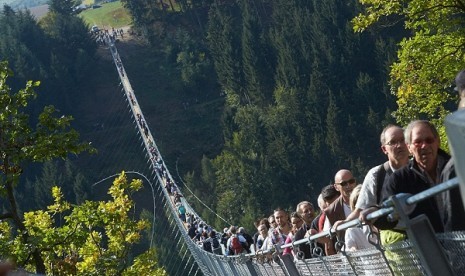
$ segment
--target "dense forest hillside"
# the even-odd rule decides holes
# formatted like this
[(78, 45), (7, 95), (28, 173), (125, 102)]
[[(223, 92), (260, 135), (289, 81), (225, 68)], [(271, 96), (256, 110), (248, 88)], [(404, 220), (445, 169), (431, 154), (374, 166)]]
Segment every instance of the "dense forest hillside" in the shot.
[[(224, 147), (217, 156), (207, 155), (201, 161), (201, 170), (193, 170), (185, 177), (189, 186), (195, 188), (195, 193), (229, 222), (250, 227), (254, 219), (267, 215), (276, 207), (292, 208), (301, 200), (315, 201), (321, 188), (329, 183), (337, 169), (350, 168), (361, 182), (368, 169), (384, 160), (379, 148), (379, 133), (384, 125), (395, 121), (391, 114), (396, 107), (388, 86), (388, 70), (396, 51), (396, 43), (404, 33), (402, 26), (394, 26), (375, 33), (354, 34), (350, 20), (360, 11), (356, 1), (343, 2), (337, 1), (243, 1), (203, 2), (192, 6), (179, 3), (179, 9), (144, 5), (138, 1), (124, 0), (135, 19), (136, 26), (155, 47), (171, 49), (175, 48), (176, 62), (188, 87), (199, 94), (213, 78), (220, 86), (218, 90), (225, 98), (222, 120)], [(178, 38), (187, 37), (177, 49), (169, 43), (173, 37)], [(216, 217), (207, 211), (201, 214), (209, 221), (215, 221)], [(215, 72), (206, 73), (213, 67)], [(224, 222), (217, 220), (218, 227)], [(199, 205), (199, 210), (206, 210)]]
[[(349, 21), (359, 12), (357, 2), (319, 1), (249, 1), (199, 2), (194, 6), (172, 1), (167, 6), (127, 0), (122, 2), (130, 11), (134, 20), (134, 32), (149, 43), (144, 50), (121, 55), (136, 91), (141, 91), (148, 117), (154, 119), (148, 123), (155, 128), (163, 141), (161, 149), (169, 166), (178, 168), (180, 185), (182, 178), (206, 204), (231, 223), (252, 227), (252, 221), (278, 207), (294, 207), (297, 202), (304, 199), (315, 201), (321, 188), (329, 182), (339, 168), (350, 168), (361, 182), (368, 168), (383, 161), (378, 142), (379, 132), (386, 123), (395, 121), (390, 114), (396, 107), (387, 82), (387, 72), (395, 54), (396, 44), (404, 32), (399, 25), (373, 33), (355, 34)], [(20, 39), (5, 39), (1, 41), (21, 42), (24, 47), (4, 47), (0, 56), (9, 58), (19, 83), (24, 78), (41, 79), (47, 91), (42, 101), (58, 105), (60, 109), (76, 116), (72, 101), (85, 79), (86, 90), (104, 86), (95, 79), (106, 80), (82, 66), (96, 68), (86, 54), (96, 49), (85, 37), (67, 41), (68, 33), (75, 33), (71, 24), (67, 32), (52, 28), (62, 20), (48, 16), (40, 21), (41, 28)], [(198, 209), (206, 220), (220, 228), (224, 222), (216, 221), (216, 217), (199, 204)], [(33, 37), (37, 41), (47, 41), (42, 48), (28, 46)], [(29, 18), (27, 14), (17, 13), (19, 17)], [(23, 29), (18, 24), (18, 37)], [(96, 111), (90, 108), (85, 115)], [(87, 139), (92, 139), (92, 135), (85, 134)], [(102, 63), (102, 68), (112, 68)]]
[[(292, 208), (297, 202), (305, 199), (315, 202), (320, 189), (330, 181), (339, 168), (351, 169), (360, 182), (368, 169), (384, 160), (379, 148), (378, 135), (385, 123), (394, 122), (391, 113), (396, 107), (387, 82), (387, 73), (396, 49), (396, 42), (404, 32), (396, 26), (374, 33), (355, 34), (349, 21), (359, 12), (356, 2), (340, 3), (336, 1), (302, 3), (298, 1), (262, 1), (256, 5), (248, 1), (230, 1), (213, 4), (205, 2), (193, 6), (180, 2), (160, 6), (127, 0), (122, 2), (130, 11), (134, 20), (134, 31), (149, 43), (145, 55), (122, 55), (136, 91), (141, 91), (150, 125), (156, 128), (163, 142), (161, 149), (169, 165), (178, 169), (180, 185), (182, 178), (204, 202), (230, 223), (251, 227), (254, 219), (265, 216), (276, 207)], [(67, 44), (65, 37), (74, 32), (72, 24), (67, 30), (52, 27), (63, 19), (48, 16), (41, 20), (40, 25), (46, 27), (43, 40), (51, 36), (50, 47), (35, 49), (29, 46), (15, 47), (21, 52), (8, 55), (13, 69), (21, 76), (41, 80), (48, 91), (43, 99), (76, 116), (72, 103), (84, 79), (86, 90), (93, 89), (92, 84), (110, 78), (92, 74), (82, 66), (93, 66), (91, 60), (82, 55), (90, 50), (76, 51), (75, 41), (84, 46), (87, 38), (77, 40), (74, 35)], [(223, 222), (199, 204), (198, 209), (206, 220), (220, 228)], [(94, 110), (87, 110), (84, 114), (93, 114)], [(42, 31), (38, 30), (34, 36), (40, 36)], [(92, 141), (92, 134), (86, 135)]]
[(2, 7), (5, 3), (15, 9), (21, 9), (34, 7), (46, 4), (49, 1), (47, 0), (0, 0), (0, 3)]

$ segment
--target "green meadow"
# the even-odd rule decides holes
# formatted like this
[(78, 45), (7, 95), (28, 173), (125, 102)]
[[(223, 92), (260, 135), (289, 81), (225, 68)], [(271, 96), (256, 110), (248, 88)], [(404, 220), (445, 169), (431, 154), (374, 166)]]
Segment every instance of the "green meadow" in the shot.
[[(80, 17), (82, 17), (86, 23), (87, 23), (91, 26), (96, 25), (102, 28), (107, 28), (111, 27), (118, 28), (125, 26), (131, 25), (132, 20), (128, 11), (122, 5), (120, 1), (100, 4), (102, 7), (94, 9), (90, 8), (80, 13)], [(84, 4), (91, 6), (93, 1), (89, 1)]]

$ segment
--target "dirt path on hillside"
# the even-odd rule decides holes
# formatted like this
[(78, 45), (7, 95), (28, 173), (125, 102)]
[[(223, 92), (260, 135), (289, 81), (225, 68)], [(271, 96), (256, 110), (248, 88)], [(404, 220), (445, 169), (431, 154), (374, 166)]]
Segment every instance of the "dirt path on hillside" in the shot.
[[(126, 26), (121, 28), (123, 31), (123, 36), (118, 36), (115, 45), (119, 53), (122, 58), (128, 58), (131, 54), (140, 49), (147, 46), (147, 43), (142, 37), (138, 36), (132, 31), (130, 26)], [(107, 45), (105, 46), (100, 46), (97, 52), (99, 56), (105, 59), (112, 60), (111, 54), (109, 50), (109, 46)]]

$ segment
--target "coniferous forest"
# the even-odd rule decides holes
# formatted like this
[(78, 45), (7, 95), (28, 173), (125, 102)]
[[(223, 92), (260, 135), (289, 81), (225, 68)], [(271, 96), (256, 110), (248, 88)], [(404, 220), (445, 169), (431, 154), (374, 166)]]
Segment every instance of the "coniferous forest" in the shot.
[[(134, 24), (133, 29), (149, 42), (148, 46), (161, 57), (159, 67), (167, 68), (174, 92), (186, 97), (221, 99), (221, 110), (210, 114), (215, 120), (205, 119), (206, 128), (220, 128), (217, 139), (220, 143), (202, 145), (203, 153), (196, 152), (183, 167), (182, 177), (198, 197), (229, 222), (251, 228), (254, 219), (268, 215), (275, 207), (292, 208), (301, 200), (316, 201), (320, 189), (331, 181), (334, 174), (340, 168), (350, 168), (361, 182), (369, 168), (384, 160), (379, 148), (379, 134), (384, 125), (395, 122), (391, 114), (396, 108), (395, 101), (388, 84), (389, 65), (393, 62), (398, 41), (408, 33), (399, 25), (375, 29), (362, 33), (354, 33), (350, 20), (360, 12), (356, 1), (280, 1), (257, 0), (177, 2), (170, 1), (169, 5), (160, 5), (150, 1), (122, 0), (123, 5), (132, 13)], [(40, 98), (41, 104), (57, 104), (65, 113), (72, 108), (72, 98), (79, 94), (82, 81), (86, 79), (95, 61), (96, 46), (89, 35), (87, 26), (69, 11), (70, 2), (54, 0), (50, 2), (58, 13), (50, 14), (38, 22), (28, 12), (17, 12), (5, 6), (1, 15), (0, 58), (9, 60), (9, 65), (15, 73), (12, 86), (17, 88), (28, 79), (41, 80), (41, 86), (48, 91)], [(224, 223), (195, 200), (191, 200), (204, 219), (220, 229)], [(165, 159), (175, 159), (178, 146), (168, 144), (162, 152), (169, 152)], [(36, 199), (30, 203), (36, 206), (51, 196), (41, 195), (45, 190), (38, 188)], [(81, 198), (89, 194), (84, 187), (78, 188)], [(72, 172), (68, 169), (67, 177), (79, 174), (79, 167)], [(36, 181), (47, 184), (39, 177)], [(85, 186), (80, 180), (75, 184)]]
[[(379, 134), (386, 124), (402, 120), (393, 116), (398, 108), (389, 74), (401, 40), (412, 35), (399, 20), (378, 23), (363, 32), (355, 32), (351, 20), (363, 10), (358, 1), (240, 0), (162, 1), (120, 0), (133, 17), (133, 32), (146, 41), (147, 56), (127, 62), (129, 75), (132, 68), (157, 68), (157, 72), (145, 71), (145, 77), (165, 80), (164, 85), (144, 94), (144, 102), (150, 102), (163, 89), (186, 102), (202, 102), (197, 107), (196, 127), (209, 135), (209, 139), (197, 135), (189, 124), (169, 125), (170, 121), (156, 122), (158, 134), (170, 142), (162, 144), (160, 150), (168, 164), (174, 164), (182, 156), (185, 161), (180, 164), (179, 176), (204, 203), (199, 203), (186, 191), (185, 195), (204, 220), (221, 230), (226, 224), (204, 206), (208, 206), (228, 222), (252, 229), (254, 219), (267, 216), (277, 207), (294, 209), (298, 201), (309, 200), (315, 203), (321, 188), (331, 182), (336, 171), (343, 168), (351, 169), (360, 184), (368, 169), (384, 161), (379, 146)], [(38, 21), (30, 14), (5, 6), (0, 15), (0, 60), (7, 60), (15, 75), (9, 81), (13, 90), (21, 88), (26, 80), (40, 80), (38, 105), (29, 107), (30, 114), (38, 114), (40, 107), (50, 104), (58, 106), (63, 113), (80, 118), (74, 107), (75, 99), (91, 96), (99, 83), (88, 82), (98, 59), (97, 46), (89, 33), (89, 26), (71, 12), (73, 1), (50, 0), (49, 4), (53, 12)], [(48, 193), (53, 182), (67, 183), (63, 188), (67, 199), (80, 202), (92, 196), (88, 186), (94, 176), (71, 161), (31, 167), (25, 177), (23, 189), (35, 193), (31, 201), (19, 189), (18, 196), (24, 209), (44, 208), (53, 198)], [(162, 112), (169, 113), (171, 106), (167, 104)], [(99, 111), (89, 108), (85, 114)], [(92, 132), (85, 136), (92, 140)], [(136, 87), (137, 92), (145, 87)]]
[[(189, 187), (220, 215), (230, 222), (250, 227), (255, 219), (269, 214), (275, 207), (292, 208), (302, 199), (315, 202), (321, 188), (331, 182), (334, 174), (339, 168), (351, 169), (361, 182), (368, 169), (384, 160), (379, 148), (379, 133), (386, 124), (396, 122), (391, 113), (397, 108), (388, 84), (389, 65), (394, 61), (398, 40), (408, 34), (399, 24), (362, 33), (354, 33), (350, 20), (360, 12), (357, 2), (329, 1), (202, 1), (192, 4), (181, 0), (181, 12), (153, 7), (140, 1), (125, 0), (125, 4), (134, 16), (136, 25), (155, 46), (174, 33), (187, 32), (190, 37), (189, 46), (178, 51), (177, 63), (184, 80), (190, 79), (191, 90), (205, 91), (204, 87), (213, 87), (204, 82), (215, 80), (220, 94), (225, 98), (221, 118), (224, 144), (218, 153), (203, 157), (199, 169), (190, 171), (185, 178)], [(199, 204), (198, 209), (204, 211), (201, 216), (209, 221), (217, 220), (217, 227), (225, 224)], [(173, 31), (167, 31), (172, 22), (179, 22), (183, 28)]]

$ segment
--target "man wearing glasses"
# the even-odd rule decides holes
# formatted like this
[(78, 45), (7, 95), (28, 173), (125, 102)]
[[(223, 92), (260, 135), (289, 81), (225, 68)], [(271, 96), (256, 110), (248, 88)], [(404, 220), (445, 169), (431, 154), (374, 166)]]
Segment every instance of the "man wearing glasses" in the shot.
[[(352, 212), (349, 205), (350, 201), (350, 195), (352, 191), (357, 184), (355, 179), (350, 170), (342, 169), (336, 173), (334, 186), (336, 190), (342, 194), (338, 198), (325, 209), (324, 212), (327, 218), (324, 224), (323, 231), (329, 230), (335, 222), (341, 220), (345, 220), (347, 216)], [(327, 255), (332, 255), (336, 253), (336, 251), (333, 245), (334, 241), (332, 242), (327, 242), (325, 250)], [(337, 233), (339, 240), (343, 241), (345, 233), (342, 231)]]
[[(394, 172), (383, 187), (382, 198), (384, 200), (395, 194), (404, 193), (416, 194), (425, 190), (439, 183), (441, 172), (450, 158), (450, 156), (439, 148), (440, 143), (440, 139), (437, 131), (433, 124), (425, 120), (414, 120), (406, 128), (404, 132), (409, 151), (413, 155), (413, 159), (409, 161), (408, 165)], [(443, 206), (442, 198), (440, 195), (422, 201), (417, 204), (410, 216), (412, 218), (424, 213), (429, 219), (433, 227), (436, 232), (443, 232), (444, 228), (438, 206)], [(391, 229), (395, 227), (396, 221), (388, 226), (377, 224), (382, 228)]]
[(356, 204), (354, 212), (355, 214), (354, 218), (358, 217), (361, 211), (373, 206), (377, 206), (380, 200), (382, 188), (385, 182), (393, 172), (407, 165), (409, 158), (409, 152), (405, 141), (404, 132), (401, 127), (394, 125), (388, 125), (383, 130), (380, 136), (381, 148), (382, 152), (386, 155), (388, 159), (385, 163), (370, 169), (365, 177), (360, 194)]
[[(381, 133), (380, 137), (381, 151), (387, 156), (388, 161), (369, 170), (364, 180), (355, 208), (349, 216), (343, 221), (339, 221), (334, 224), (335, 229), (340, 224), (359, 217), (363, 221), (367, 214), (377, 209), (372, 208), (373, 206), (377, 206), (381, 198), (381, 194), (382, 188), (389, 177), (393, 172), (407, 165), (409, 158), (409, 151), (406, 144), (404, 135), (404, 131), (401, 127), (391, 124), (385, 127)], [(398, 239), (397, 233), (385, 232), (381, 234), (383, 241), (385, 237), (387, 240)]]

